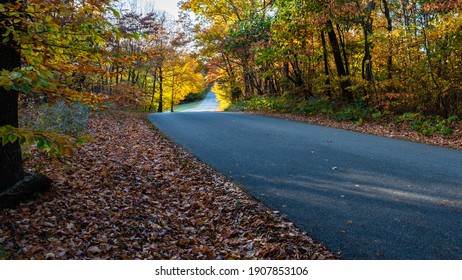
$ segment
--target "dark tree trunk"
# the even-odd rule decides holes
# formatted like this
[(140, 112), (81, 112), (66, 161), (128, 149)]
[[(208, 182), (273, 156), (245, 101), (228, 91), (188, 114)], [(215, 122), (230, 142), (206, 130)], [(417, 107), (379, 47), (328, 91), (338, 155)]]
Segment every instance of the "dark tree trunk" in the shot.
[(325, 83), (326, 87), (326, 94), (329, 99), (332, 98), (332, 94), (330, 89), (329, 66), (327, 52), (327, 47), (325, 37), (325, 32), (323, 31), (321, 31), (321, 39), (323, 51), (324, 72), (325, 76), (326, 74), (326, 79)]
[[(373, 34), (372, 33), (372, 20), (366, 20), (368, 21), (363, 21), (362, 24), (365, 45), (364, 43), (364, 55), (362, 61), (362, 78), (371, 83), (373, 87), (376, 100), (377, 103), (378, 101), (378, 94), (373, 74), (372, 61), (372, 55), (370, 51), (371, 49), (371, 44), (369, 40), (369, 35)], [(365, 88), (365, 90), (364, 95), (368, 94), (367, 93)]]
[(242, 96), (242, 92), (238, 85), (237, 86), (236, 76), (234, 72), (234, 70), (228, 56), (227, 55), (223, 53), (222, 58), (225, 64), (227, 73), (230, 78), (231, 90), (231, 97), (232, 101), (237, 101)]
[(159, 80), (159, 95), (158, 112), (161, 113), (163, 112), (163, 74), (162, 67), (160, 67), (158, 68)]
[(286, 78), (296, 85), (299, 88), (303, 88), (304, 84), (304, 82), (302, 72), (300, 68), (297, 54), (293, 53), (291, 53), (293, 58), (293, 61), (289, 59), (288, 58), (288, 62), (284, 63), (285, 71)]
[[(11, 187), (24, 178), (20, 145), (18, 141), (14, 143), (9, 143), (5, 145), (0, 144), (0, 193)], [(10, 125), (18, 128), (18, 100), (19, 92), (14, 90), (6, 90), (4, 87), (0, 86), (0, 126)], [(21, 66), (21, 58), (18, 45), (10, 34), (9, 41), (5, 44), (0, 44), (0, 70), (12, 70)], [(6, 29), (4, 25), (0, 25), (0, 34), (6, 34)], [(3, 22), (4, 18), (4, 14), (0, 14), (0, 22)], [(10, 0), (2, 3), (16, 3)]]
[(174, 98), (175, 82), (175, 74), (173, 70), (172, 76), (172, 80), (171, 93), (171, 97), (170, 112), (174, 113)]
[(119, 66), (117, 65), (115, 69), (116, 69), (116, 85), (120, 84), (119, 83)]
[(372, 64), (372, 56), (370, 51), (371, 47), (369, 40), (370, 31), (368, 22), (362, 22), (362, 26), (364, 39), (364, 55), (362, 61), (362, 78), (366, 80), (371, 82), (373, 81)]
[(140, 73), (140, 71), (136, 72), (136, 76), (134, 71), (134, 76), (133, 85), (135, 85), (139, 83)]
[(149, 108), (149, 112), (151, 112), (154, 106), (155, 95), (156, 91), (157, 74), (157, 68), (154, 69), (153, 80), (153, 86), (151, 100)]
[(342, 59), (342, 56), (338, 40), (333, 27), (332, 21), (328, 20), (326, 24), (327, 33), (330, 44), (331, 45), (335, 63), (338, 75), (341, 79), (340, 84), (343, 100), (344, 99), (349, 102), (353, 102), (353, 94), (350, 88), (351, 86), (351, 81), (347, 78), (347, 74), (345, 66)]
[(339, 34), (339, 41), (341, 48), (341, 52), (342, 54), (345, 67), (345, 71), (346, 75), (350, 75), (348, 57), (346, 49), (345, 39), (343, 35), (342, 37), (342, 31), (339, 25), (337, 24), (336, 26), (338, 34)]
[[(384, 10), (383, 11), (387, 21), (387, 29), (390, 34), (393, 30), (393, 28), (392, 21), (388, 4), (387, 0), (382, 0)], [(393, 76), (392, 72), (393, 64), (393, 59), (391, 53), (387, 56), (387, 69), (388, 79), (391, 80)]]

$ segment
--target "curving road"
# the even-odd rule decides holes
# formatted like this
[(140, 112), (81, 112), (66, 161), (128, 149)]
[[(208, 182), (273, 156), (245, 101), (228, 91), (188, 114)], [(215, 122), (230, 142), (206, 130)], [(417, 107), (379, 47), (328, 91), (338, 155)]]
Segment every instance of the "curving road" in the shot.
[(273, 209), (277, 209), (310, 235), (347, 259), (462, 259), (462, 151), (458, 151), (358, 133), (284, 120), (244, 114), (209, 112), (188, 112), (171, 114), (152, 114), (148, 118), (172, 140), (184, 146), (200, 159), (244, 186), (247, 191)]

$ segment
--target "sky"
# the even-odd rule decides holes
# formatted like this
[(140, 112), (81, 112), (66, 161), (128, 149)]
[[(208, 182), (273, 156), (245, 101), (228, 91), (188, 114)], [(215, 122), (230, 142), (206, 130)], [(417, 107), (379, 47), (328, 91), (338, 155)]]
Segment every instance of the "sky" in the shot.
[(179, 0), (137, 0), (138, 2), (138, 8), (142, 10), (143, 11), (147, 12), (153, 7), (157, 10), (163, 10), (175, 17), (177, 17), (179, 8), (177, 6)]

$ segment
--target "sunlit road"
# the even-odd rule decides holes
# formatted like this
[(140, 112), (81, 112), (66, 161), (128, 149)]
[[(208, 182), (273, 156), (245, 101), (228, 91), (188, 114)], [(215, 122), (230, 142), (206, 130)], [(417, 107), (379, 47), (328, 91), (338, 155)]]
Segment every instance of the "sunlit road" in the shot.
[(200, 159), (244, 186), (247, 191), (273, 209), (283, 213), (300, 228), (335, 252), (341, 252), (344, 259), (462, 259), (462, 152), (346, 131), (283, 120), (243, 114), (210, 112), (189, 112), (183, 113), (149, 115), (149, 119), (171, 139), (187, 148)]
[(211, 90), (206, 96), (204, 100), (202, 101), (200, 105), (194, 108), (183, 111), (184, 112), (204, 112), (217, 111), (218, 107), (218, 103), (215, 95)]

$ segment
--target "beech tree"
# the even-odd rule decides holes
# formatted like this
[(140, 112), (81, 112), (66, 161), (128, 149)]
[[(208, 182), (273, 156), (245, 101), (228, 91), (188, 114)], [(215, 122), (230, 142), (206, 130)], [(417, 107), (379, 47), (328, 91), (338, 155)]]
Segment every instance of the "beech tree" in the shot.
[(116, 32), (103, 16), (108, 10), (108, 0), (93, 0), (82, 2), (52, 0), (42, 1), (35, 0), (23, 1), (6, 0), (0, 4), (0, 102), (0, 137), (2, 141), (0, 148), (0, 193), (19, 183), (24, 179), (20, 143), (35, 143), (40, 148), (68, 152), (75, 140), (70, 137), (24, 130), (18, 127), (18, 103), (21, 97), (31, 92), (40, 93), (51, 103), (61, 100), (68, 102), (78, 101), (96, 104), (102, 101), (105, 97), (86, 90), (82, 85), (90, 73), (97, 73), (102, 71), (96, 62), (105, 56), (103, 47), (106, 40)]
[[(11, 26), (17, 25), (21, 22), (19, 18), (12, 18), (7, 15), (6, 10), (13, 5), (17, 1), (9, 0), (1, 4), (0, 8), (2, 11), (0, 18), (0, 34), (2, 34), (3, 42), (0, 46), (0, 68), (2, 72), (7, 71), (13, 75), (13, 71), (21, 67), (21, 57), (19, 49), (19, 45), (11, 31)], [(21, 152), (19, 143), (13, 136), (7, 135), (8, 139), (2, 140), (2, 145), (0, 145), (0, 193), (4, 191), (19, 181), (23, 179), (24, 175), (22, 164)], [(6, 87), (2, 84), (0, 88), (0, 127), (10, 126), (14, 127), (18, 127), (18, 102), (19, 92), (17, 88), (10, 87)], [(17, 7), (18, 13), (22, 7)]]

